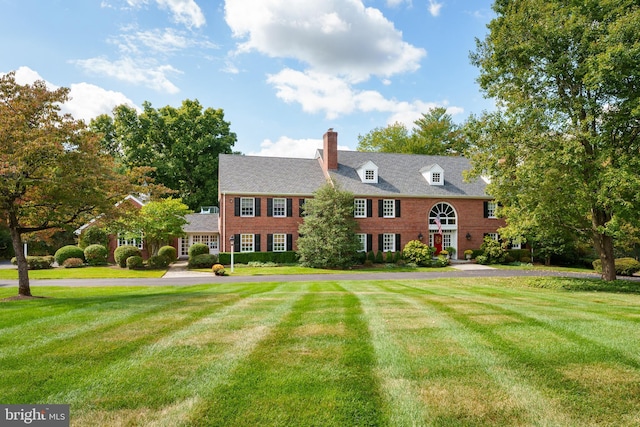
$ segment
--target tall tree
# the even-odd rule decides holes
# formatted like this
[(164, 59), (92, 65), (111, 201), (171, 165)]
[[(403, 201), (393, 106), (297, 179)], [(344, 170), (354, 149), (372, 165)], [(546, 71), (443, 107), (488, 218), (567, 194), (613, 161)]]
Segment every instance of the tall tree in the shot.
[(193, 210), (203, 206), (217, 204), (218, 154), (223, 153), (231, 153), (236, 140), (236, 134), (230, 131), (230, 123), (224, 120), (224, 114), (222, 109), (203, 108), (197, 100), (184, 100), (180, 108), (168, 106), (158, 109), (153, 108), (150, 103), (144, 103), (141, 114), (124, 104), (115, 108), (112, 117), (104, 115), (92, 120), (91, 127), (103, 135), (102, 144), (103, 149), (120, 159), (121, 163), (127, 168), (138, 166), (150, 166), (155, 169), (151, 174), (155, 181), (177, 192), (178, 196)]
[(116, 173), (111, 157), (100, 153), (97, 136), (87, 130), (83, 122), (74, 120), (71, 116), (60, 114), (60, 105), (68, 99), (68, 88), (48, 90), (43, 80), (30, 85), (18, 85), (15, 80), (15, 72), (0, 77), (0, 214), (8, 225), (17, 261), (19, 276), (19, 296), (31, 296), (27, 264), (22, 243), (22, 234), (57, 228), (75, 228), (93, 217), (110, 212), (114, 204), (129, 187), (125, 177)]
[(412, 154), (437, 155), (461, 155), (467, 147), (466, 140), (458, 125), (454, 123), (450, 115), (446, 113), (446, 108), (438, 107), (422, 114), (420, 118), (414, 122), (415, 126), (410, 130), (403, 124), (398, 122), (384, 127), (378, 127), (364, 135), (358, 135), (357, 151), (369, 151)]
[(487, 96), (497, 99), (499, 110), (475, 120), (475, 153), (473, 160), (475, 174), (489, 175), (492, 181), (487, 190), (504, 204), (522, 212), (553, 212), (570, 225), (580, 227), (587, 223), (596, 249), (602, 262), (604, 280), (615, 280), (612, 220), (615, 216), (625, 219), (637, 218), (640, 205), (640, 73), (640, 8), (635, 0), (569, 2), (562, 0), (497, 0), (494, 6), (497, 17), (490, 22), (488, 36), (482, 41), (477, 41), (477, 51), (471, 55), (472, 62), (480, 68), (479, 82)]
[(360, 243), (355, 233), (357, 229), (357, 223), (353, 217), (354, 197), (352, 193), (336, 188), (328, 183), (314, 193), (314, 198), (307, 200), (304, 206), (304, 221), (299, 227), (300, 236), (297, 242), (298, 251), (301, 264), (316, 268), (337, 267), (348, 267), (354, 264), (356, 254), (360, 247)]

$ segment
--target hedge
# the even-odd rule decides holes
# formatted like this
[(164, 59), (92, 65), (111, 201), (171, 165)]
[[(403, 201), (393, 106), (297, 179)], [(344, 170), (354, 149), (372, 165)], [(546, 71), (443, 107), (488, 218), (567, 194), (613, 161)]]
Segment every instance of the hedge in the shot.
[[(270, 262), (281, 264), (294, 264), (298, 262), (298, 257), (296, 252), (292, 251), (288, 251), (284, 252), (252, 252), (234, 253), (234, 263), (243, 264), (247, 264), (252, 261), (263, 262), (263, 263)], [(219, 253), (219, 263), (227, 265), (231, 264), (231, 253)]]
[(195, 256), (205, 254), (209, 254), (210, 249), (208, 245), (201, 243), (196, 243), (189, 247), (188, 254), (189, 258), (191, 258)]
[(212, 266), (218, 262), (216, 255), (211, 254), (207, 253), (208, 254), (201, 254), (190, 257), (188, 263), (188, 268), (212, 268)]
[[(27, 256), (26, 259), (29, 270), (34, 270), (47, 269), (52, 268), (54, 261), (54, 257), (49, 255), (50, 256)], [(17, 260), (15, 256), (11, 260), (12, 265), (17, 265)]]
[[(619, 258), (615, 260), (615, 267), (617, 275), (627, 276), (631, 276), (636, 272), (640, 271), (640, 262), (633, 258)], [(593, 261), (593, 267), (598, 273), (602, 273), (602, 264), (600, 259)]]

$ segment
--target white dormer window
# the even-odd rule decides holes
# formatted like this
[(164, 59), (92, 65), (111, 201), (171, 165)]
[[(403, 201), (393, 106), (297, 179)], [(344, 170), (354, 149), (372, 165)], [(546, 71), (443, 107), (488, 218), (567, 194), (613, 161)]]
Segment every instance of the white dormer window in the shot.
[(378, 167), (373, 162), (369, 161), (357, 168), (357, 172), (360, 178), (363, 183), (378, 183)]
[(435, 186), (440, 186), (444, 185), (444, 170), (438, 164), (434, 164), (429, 166), (423, 167), (420, 172), (428, 183)]

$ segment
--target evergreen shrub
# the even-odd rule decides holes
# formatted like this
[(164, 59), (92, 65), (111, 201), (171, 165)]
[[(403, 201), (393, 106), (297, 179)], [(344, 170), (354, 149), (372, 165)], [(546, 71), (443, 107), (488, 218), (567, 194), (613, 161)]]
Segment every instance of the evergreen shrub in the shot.
[(84, 253), (83, 249), (77, 246), (72, 245), (68, 245), (62, 247), (58, 249), (54, 255), (55, 260), (58, 264), (58, 265), (62, 266), (65, 260), (71, 258), (78, 258), (84, 261)]
[(141, 257), (141, 251), (137, 247), (129, 245), (118, 246), (114, 252), (114, 257), (117, 264), (122, 268), (127, 267), (127, 260), (129, 257), (136, 256)]
[(88, 265), (93, 266), (98, 266), (107, 265), (108, 251), (106, 247), (100, 244), (93, 244), (88, 246), (84, 250), (84, 256), (86, 261)]

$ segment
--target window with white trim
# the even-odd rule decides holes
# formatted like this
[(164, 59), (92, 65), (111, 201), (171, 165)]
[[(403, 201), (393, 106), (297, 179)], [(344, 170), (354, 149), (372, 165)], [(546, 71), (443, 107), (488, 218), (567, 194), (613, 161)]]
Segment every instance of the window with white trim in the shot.
[(435, 184), (439, 184), (441, 181), (441, 174), (438, 172), (433, 172), (432, 175), (432, 183)]
[(286, 217), (286, 207), (287, 203), (286, 198), (274, 198), (272, 203), (273, 217)]
[(487, 217), (490, 218), (496, 218), (496, 214), (497, 204), (498, 203), (490, 201), (488, 202), (487, 203)]
[(394, 218), (395, 216), (395, 200), (391, 199), (387, 199), (383, 200), (383, 217), (386, 218)]
[(287, 235), (283, 233), (274, 233), (272, 236), (272, 251), (275, 252), (282, 252), (286, 251)]
[(499, 234), (497, 233), (486, 233), (485, 236), (491, 237), (493, 240), (498, 241), (499, 239)]
[(136, 236), (132, 237), (130, 236), (126, 237), (122, 236), (118, 236), (118, 246), (125, 246), (125, 245), (137, 247), (138, 249), (142, 250), (144, 246), (144, 241), (142, 237), (143, 236)]
[(354, 199), (354, 217), (359, 218), (363, 218), (367, 217), (367, 203), (366, 199)]
[(240, 237), (240, 252), (254, 252), (254, 234), (241, 234)]
[(383, 244), (382, 251), (385, 252), (394, 252), (396, 251), (395, 246), (396, 239), (396, 235), (392, 233), (384, 233), (383, 236)]
[(365, 171), (365, 181), (375, 181), (376, 179), (376, 174), (375, 170), (368, 169), (366, 170)]
[(358, 252), (367, 252), (367, 234), (366, 234), (359, 233), (355, 235), (358, 237), (361, 245), (359, 250), (358, 248)]
[(240, 215), (243, 217), (253, 217), (255, 214), (254, 207), (255, 209), (255, 199), (253, 198), (246, 198), (244, 197), (240, 199)]

